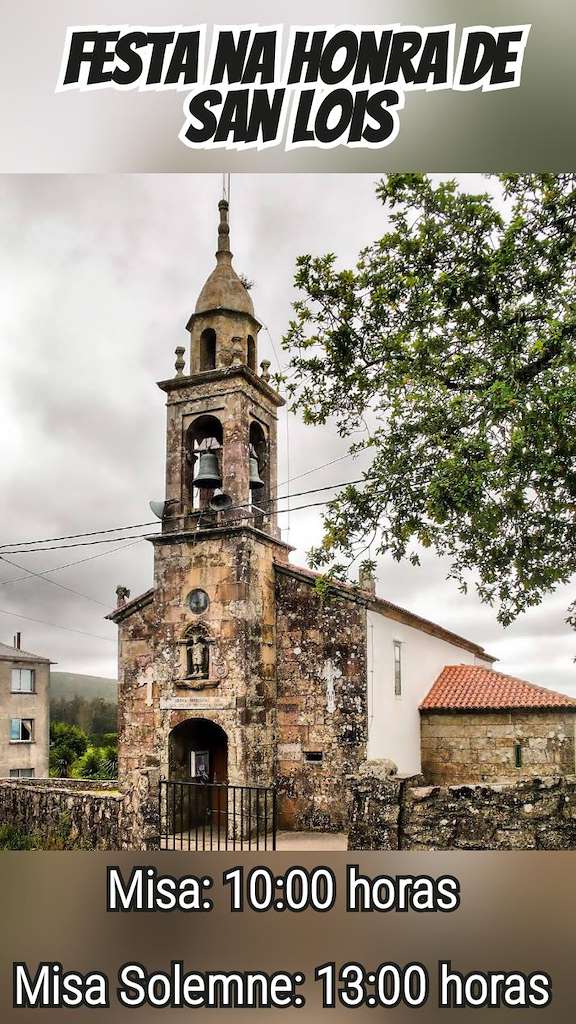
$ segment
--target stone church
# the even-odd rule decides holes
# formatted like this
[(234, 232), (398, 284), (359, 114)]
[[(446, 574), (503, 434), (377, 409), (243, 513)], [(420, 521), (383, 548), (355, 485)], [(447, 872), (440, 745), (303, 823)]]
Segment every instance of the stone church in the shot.
[[(321, 599), (312, 572), (289, 564), (290, 547), (282, 540), (276, 517), (278, 411), (285, 401), (270, 384), (269, 362), (258, 363), (259, 324), (250, 295), (232, 267), (227, 201), (220, 200), (216, 261), (188, 322), (190, 357), (178, 347), (175, 376), (158, 383), (167, 401), (166, 498), (159, 509), (162, 531), (149, 538), (154, 547), (154, 579), (152, 588), (135, 599), (119, 587), (117, 608), (108, 616), (119, 626), (119, 777), (126, 786), (146, 767), (160, 767), (162, 777), (277, 787), (280, 827), (325, 830), (345, 830), (349, 815), (348, 780), (367, 759), (389, 759), (404, 776), (421, 773), (421, 704), (446, 665), (470, 666), (493, 681), (492, 658), (475, 643), (376, 596), (374, 580), (361, 578), (357, 586), (337, 584)], [(571, 744), (567, 755), (574, 761), (574, 707), (557, 708)], [(511, 731), (504, 745), (504, 761), (518, 768), (517, 738)], [(435, 770), (439, 774), (443, 750), (436, 743)], [(427, 732), (437, 737), (443, 726), (429, 727)], [(554, 749), (568, 750), (563, 740)]]

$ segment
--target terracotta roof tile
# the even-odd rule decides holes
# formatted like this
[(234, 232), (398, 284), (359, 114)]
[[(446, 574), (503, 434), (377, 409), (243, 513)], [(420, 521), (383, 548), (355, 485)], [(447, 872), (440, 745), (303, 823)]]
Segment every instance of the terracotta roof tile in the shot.
[(535, 709), (568, 709), (576, 712), (576, 700), (568, 696), (482, 666), (461, 664), (445, 666), (429, 692), (420, 705), (421, 711), (448, 710), (480, 711), (484, 710)]

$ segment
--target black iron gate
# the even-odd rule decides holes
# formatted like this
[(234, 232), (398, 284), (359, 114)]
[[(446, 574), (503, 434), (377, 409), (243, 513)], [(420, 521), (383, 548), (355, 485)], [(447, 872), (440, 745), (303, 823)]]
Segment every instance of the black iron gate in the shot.
[(273, 787), (241, 786), (185, 780), (167, 779), (160, 782), (160, 847), (164, 849), (197, 851), (234, 850), (276, 850), (276, 791)]

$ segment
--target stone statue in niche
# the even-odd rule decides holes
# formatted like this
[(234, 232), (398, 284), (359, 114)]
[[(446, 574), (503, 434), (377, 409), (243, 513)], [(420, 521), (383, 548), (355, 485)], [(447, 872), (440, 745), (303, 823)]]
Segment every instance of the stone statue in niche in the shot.
[(187, 646), (187, 674), (188, 678), (199, 679), (207, 679), (209, 675), (209, 663), (210, 659), (208, 643), (204, 637), (197, 635), (193, 635), (188, 639)]
[(210, 679), (211, 671), (211, 646), (212, 642), (201, 631), (195, 630), (188, 633), (181, 643), (185, 645), (185, 678), (179, 680), (176, 684), (179, 689), (185, 689), (200, 690), (219, 686), (219, 679), (216, 672), (216, 678)]

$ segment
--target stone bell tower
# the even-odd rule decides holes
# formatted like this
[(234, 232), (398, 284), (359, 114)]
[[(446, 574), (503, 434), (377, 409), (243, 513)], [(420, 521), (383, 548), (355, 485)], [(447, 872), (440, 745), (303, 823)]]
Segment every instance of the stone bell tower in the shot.
[(219, 204), (218, 244), (215, 267), (203, 287), (187, 326), (190, 336), (190, 373), (186, 376), (185, 349), (177, 348), (176, 377), (159, 385), (168, 395), (166, 498), (170, 504), (164, 529), (190, 529), (234, 523), (252, 525), (272, 536), (277, 536), (275, 502), (277, 482), (277, 408), (285, 403), (269, 385), (268, 362), (263, 362), (259, 376), (257, 370), (257, 340), (261, 325), (255, 317), (251, 297), (232, 266), (228, 217), (228, 202), (223, 199)]
[(154, 546), (154, 586), (151, 591), (117, 609), (110, 617), (120, 625), (120, 774), (125, 777), (148, 764), (158, 764), (165, 778), (205, 777), (216, 782), (265, 785), (273, 782), (275, 761), (276, 661), (274, 563), (286, 563), (289, 549), (280, 539), (276, 522), (277, 452), (277, 411), (284, 401), (270, 385), (267, 362), (257, 372), (257, 341), (260, 328), (249, 293), (232, 266), (227, 200), (220, 200), (216, 266), (207, 279), (187, 325), (191, 341), (189, 366), (183, 348), (177, 348), (176, 375), (158, 384), (167, 397), (166, 499), (160, 533), (149, 538)]

